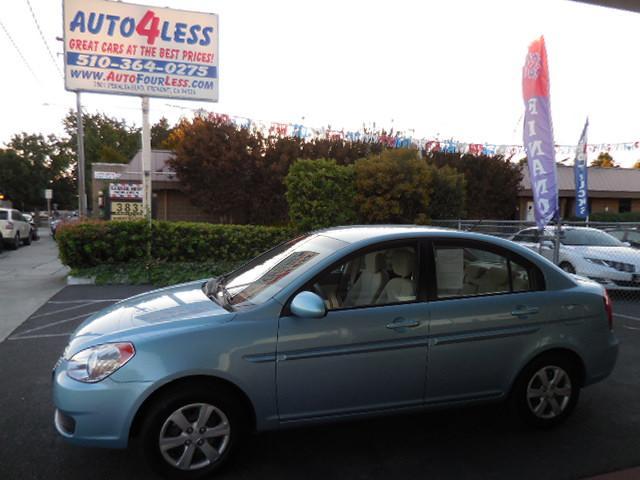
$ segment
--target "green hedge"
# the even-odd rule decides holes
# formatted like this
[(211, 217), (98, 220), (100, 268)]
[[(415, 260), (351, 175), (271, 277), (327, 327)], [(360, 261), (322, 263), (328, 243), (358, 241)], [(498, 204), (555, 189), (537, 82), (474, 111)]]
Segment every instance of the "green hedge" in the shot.
[[(135, 261), (191, 262), (237, 262), (247, 260), (293, 236), (294, 232), (290, 228), (247, 225), (219, 225), (203, 223), (154, 221), (150, 228), (146, 221), (86, 222), (66, 225), (60, 228), (56, 234), (61, 262), (73, 268), (83, 268), (106, 264), (120, 264)], [(147, 253), (149, 238), (151, 242), (150, 258)]]
[(601, 212), (597, 213), (594, 213), (589, 217), (590, 221), (599, 222), (640, 222), (640, 212), (628, 212), (624, 213), (608, 212)]

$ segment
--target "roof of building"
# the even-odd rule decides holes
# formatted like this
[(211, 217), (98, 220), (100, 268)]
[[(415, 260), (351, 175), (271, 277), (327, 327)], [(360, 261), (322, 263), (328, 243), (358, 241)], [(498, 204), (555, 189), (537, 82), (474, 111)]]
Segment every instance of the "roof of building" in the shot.
[[(93, 172), (97, 171), (116, 172), (120, 175), (118, 180), (131, 181), (140, 181), (142, 173), (142, 165), (141, 167), (142, 153), (140, 149), (128, 164), (103, 163), (99, 162), (93, 163)], [(174, 153), (169, 150), (151, 149), (151, 160), (152, 180), (166, 182), (178, 182), (175, 172), (169, 166), (167, 162)]]
[[(622, 198), (629, 197), (640, 198), (640, 169), (626, 168), (612, 168), (588, 167), (588, 189), (591, 196), (598, 197), (605, 197)], [(557, 165), (558, 183), (558, 187), (561, 196), (566, 195), (573, 196), (575, 193), (575, 188), (574, 171), (572, 166)], [(520, 196), (531, 196), (531, 184), (529, 174), (529, 170), (525, 164), (522, 169), (523, 177), (521, 181), (521, 189)]]

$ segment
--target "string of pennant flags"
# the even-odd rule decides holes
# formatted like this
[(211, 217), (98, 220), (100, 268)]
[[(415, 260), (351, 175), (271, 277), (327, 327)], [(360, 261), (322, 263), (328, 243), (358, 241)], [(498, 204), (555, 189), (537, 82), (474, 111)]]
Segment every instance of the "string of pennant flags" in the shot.
[[(210, 112), (203, 109), (195, 109), (195, 115), (233, 124), (239, 128), (246, 128), (264, 135), (280, 137), (293, 137), (308, 141), (319, 139), (323, 139), (382, 144), (390, 148), (416, 148), (426, 153), (434, 152), (455, 153), (477, 155), (502, 155), (507, 157), (526, 156), (524, 145), (463, 142), (452, 138), (444, 139), (436, 137), (418, 137), (412, 134), (413, 130), (406, 131), (390, 129), (389, 131), (376, 127), (375, 123), (371, 126), (363, 125), (359, 130), (337, 129), (330, 126), (324, 127), (311, 127), (298, 123), (273, 122), (253, 119), (246, 117), (222, 113)], [(587, 144), (587, 153), (611, 152), (640, 150), (640, 140), (632, 142)], [(560, 156), (575, 155), (576, 145), (563, 145), (555, 144), (556, 155)], [(166, 104), (171, 107), (184, 108), (172, 105)]]

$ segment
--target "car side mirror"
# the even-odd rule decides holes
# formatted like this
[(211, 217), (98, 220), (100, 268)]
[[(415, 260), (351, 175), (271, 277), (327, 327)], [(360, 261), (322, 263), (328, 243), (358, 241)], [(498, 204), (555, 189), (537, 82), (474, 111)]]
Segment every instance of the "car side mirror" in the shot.
[(630, 247), (631, 245), (631, 243), (627, 241), (622, 242), (623, 245), (627, 247)]
[(302, 291), (294, 297), (291, 303), (291, 311), (295, 316), (303, 318), (323, 318), (326, 314), (326, 306), (324, 300), (318, 295), (309, 291)]

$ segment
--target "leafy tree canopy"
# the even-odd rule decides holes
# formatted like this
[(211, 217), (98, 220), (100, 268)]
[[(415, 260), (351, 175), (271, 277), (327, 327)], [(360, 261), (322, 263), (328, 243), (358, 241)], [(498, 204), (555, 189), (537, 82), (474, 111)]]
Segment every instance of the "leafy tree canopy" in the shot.
[(591, 166), (595, 167), (608, 168), (612, 168), (617, 166), (613, 158), (609, 153), (605, 152), (601, 152), (596, 159), (591, 162)]

